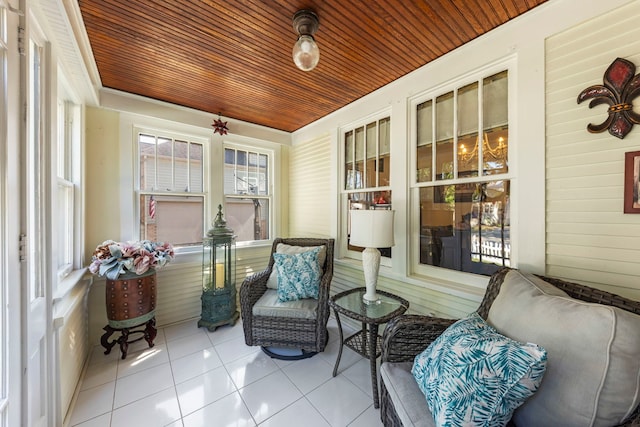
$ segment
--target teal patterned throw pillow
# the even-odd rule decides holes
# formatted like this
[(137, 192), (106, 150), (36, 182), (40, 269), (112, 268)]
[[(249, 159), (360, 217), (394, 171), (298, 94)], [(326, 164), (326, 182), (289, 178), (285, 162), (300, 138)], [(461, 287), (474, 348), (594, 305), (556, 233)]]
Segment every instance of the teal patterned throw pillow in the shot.
[(538, 389), (546, 369), (547, 357), (546, 350), (534, 344), (523, 344), (502, 335), (487, 323), (475, 312), (467, 317), (454, 323), (425, 350), (415, 358), (412, 373), (425, 396), (437, 426), (442, 427), (463, 426), (505, 426), (511, 418), (513, 411), (518, 407)]
[(274, 253), (274, 266), (277, 272), (278, 281), (277, 290), (278, 299), (280, 302), (293, 301), (308, 298), (318, 298), (320, 281), (321, 277), (318, 256), (320, 249), (319, 247), (314, 250), (297, 254), (288, 254)]

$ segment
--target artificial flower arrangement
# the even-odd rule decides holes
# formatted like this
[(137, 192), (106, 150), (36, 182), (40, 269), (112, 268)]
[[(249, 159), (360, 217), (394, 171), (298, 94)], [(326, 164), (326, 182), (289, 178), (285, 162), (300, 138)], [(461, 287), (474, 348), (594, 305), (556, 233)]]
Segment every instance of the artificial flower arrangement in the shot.
[(127, 242), (116, 242), (112, 240), (108, 240), (97, 246), (94, 252), (89, 269), (92, 273), (101, 276), (105, 276), (109, 279), (116, 280), (120, 274), (129, 273), (134, 273), (138, 275), (142, 275), (150, 269), (158, 270), (171, 261), (174, 257), (174, 251), (171, 244), (162, 242), (153, 242), (148, 240)]

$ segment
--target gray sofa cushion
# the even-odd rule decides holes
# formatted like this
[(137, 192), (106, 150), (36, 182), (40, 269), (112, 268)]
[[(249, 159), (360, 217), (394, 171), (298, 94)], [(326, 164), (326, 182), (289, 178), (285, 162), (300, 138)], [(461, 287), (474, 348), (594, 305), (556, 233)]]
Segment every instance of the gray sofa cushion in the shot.
[(508, 273), (488, 314), (488, 322), (502, 333), (516, 340), (537, 343), (548, 351), (547, 371), (538, 391), (515, 412), (513, 419), (517, 425), (557, 425), (558, 420), (562, 420), (562, 426), (607, 426), (621, 424), (639, 404), (640, 396), (640, 316), (610, 306), (589, 303), (570, 298), (556, 288), (540, 279), (514, 270)]
[(397, 414), (401, 421), (404, 427), (435, 427), (432, 415), (428, 408), (425, 396), (421, 391), (411, 372), (413, 362), (392, 363), (386, 362), (381, 365), (380, 374), (383, 381), (392, 401)]

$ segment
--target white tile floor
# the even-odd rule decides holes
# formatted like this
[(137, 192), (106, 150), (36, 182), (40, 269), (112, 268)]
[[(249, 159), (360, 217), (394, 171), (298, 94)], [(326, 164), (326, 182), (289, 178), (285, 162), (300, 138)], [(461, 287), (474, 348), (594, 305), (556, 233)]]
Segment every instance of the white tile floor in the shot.
[(82, 427), (138, 427), (168, 426), (172, 427), (225, 426), (306, 427), (380, 427), (379, 411), (373, 407), (369, 362), (348, 348), (344, 348), (338, 374), (334, 379), (332, 372), (339, 346), (338, 331), (334, 319), (329, 320), (330, 341), (325, 351), (311, 358), (297, 361), (285, 361), (269, 358), (259, 348), (245, 346), (241, 323), (220, 327), (214, 332), (198, 327), (196, 320), (159, 329), (154, 348), (149, 348), (143, 340), (131, 345), (126, 360), (121, 360), (117, 346), (106, 356), (101, 345), (94, 348), (68, 425)]

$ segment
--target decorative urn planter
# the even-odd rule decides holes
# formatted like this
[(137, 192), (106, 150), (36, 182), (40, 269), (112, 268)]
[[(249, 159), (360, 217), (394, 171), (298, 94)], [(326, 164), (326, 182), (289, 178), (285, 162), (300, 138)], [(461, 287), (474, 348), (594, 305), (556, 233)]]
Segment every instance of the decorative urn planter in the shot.
[(139, 275), (132, 273), (121, 274), (116, 280), (106, 279), (105, 298), (109, 326), (116, 329), (129, 328), (142, 324), (154, 318), (155, 314), (157, 292), (156, 283), (156, 274), (155, 270), (148, 270), (145, 274)]
[[(129, 344), (144, 338), (151, 348), (157, 333), (155, 326), (155, 313), (157, 296), (156, 271), (170, 261), (175, 255), (171, 244), (160, 242), (142, 241), (122, 243), (109, 240), (99, 245), (94, 252), (89, 270), (95, 275), (106, 276), (105, 293), (105, 300), (108, 323), (104, 328), (105, 332), (101, 338), (101, 343), (105, 350), (104, 354), (109, 354), (113, 346), (119, 343), (122, 356), (122, 360), (126, 358)], [(120, 336), (112, 341), (108, 340), (115, 331), (120, 331)], [(130, 335), (137, 336), (131, 340)]]
[[(157, 334), (155, 326), (155, 312), (157, 291), (155, 270), (150, 270), (140, 275), (133, 273), (123, 273), (116, 279), (106, 279), (105, 296), (108, 324), (104, 327), (105, 333), (101, 338), (101, 343), (106, 350), (105, 354), (109, 354), (114, 344), (120, 344), (122, 359), (126, 358), (129, 344), (140, 340), (144, 338), (150, 347), (154, 346), (154, 340)], [(109, 338), (116, 331), (122, 332), (119, 338), (109, 342)], [(132, 334), (141, 336), (131, 339)], [(142, 330), (133, 328), (144, 327)]]

